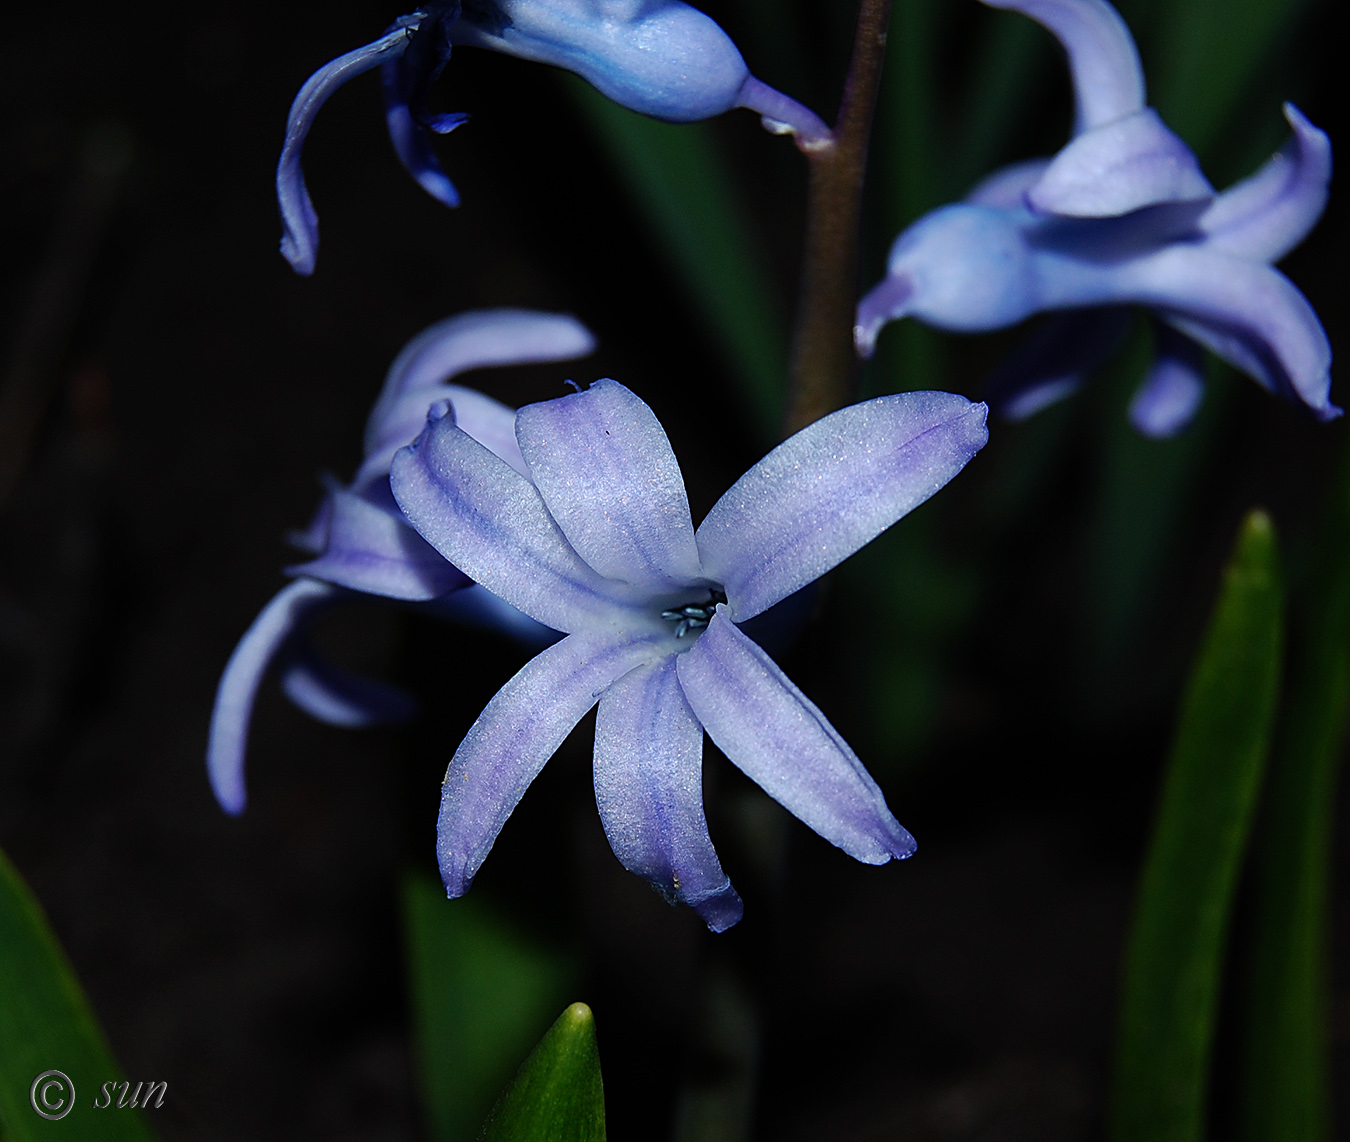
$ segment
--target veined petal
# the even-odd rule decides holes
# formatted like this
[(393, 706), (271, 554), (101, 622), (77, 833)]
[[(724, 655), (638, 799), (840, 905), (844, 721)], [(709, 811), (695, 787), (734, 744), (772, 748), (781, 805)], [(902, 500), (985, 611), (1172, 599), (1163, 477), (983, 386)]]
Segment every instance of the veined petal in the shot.
[(257, 691), (271, 660), (302, 623), (337, 597), (338, 588), (310, 579), (297, 579), (277, 594), (260, 613), (234, 649), (218, 684), (210, 727), (207, 754), (208, 775), (218, 803), (228, 814), (241, 814), (246, 804), (244, 765), (248, 728)]
[(432, 405), (448, 400), (455, 424), (528, 479), (529, 474), (515, 437), (516, 410), (476, 391), (455, 385), (436, 385), (406, 392), (391, 408), (382, 426), (384, 435), (373, 451), (369, 451), (352, 483), (352, 490), (365, 494), (376, 484), (387, 483), (390, 466), (397, 451), (414, 441), (425, 426)]
[(591, 709), (611, 683), (645, 661), (658, 656), (654, 641), (588, 633), (571, 635), (531, 659), (489, 702), (454, 754), (445, 778), (438, 827), (438, 854), (443, 881), (450, 898), (464, 895), (506, 820), (529, 785), (579, 720)]
[(1283, 110), (1294, 137), (1255, 174), (1219, 195), (1198, 222), (1198, 229), (1207, 236), (1207, 246), (1215, 251), (1275, 263), (1302, 241), (1321, 216), (1327, 200), (1332, 169), (1331, 143), (1327, 134), (1313, 125), (1292, 103), (1285, 103)]
[(454, 27), (455, 41), (565, 68), (583, 77), (611, 100), (646, 115), (673, 122), (687, 122), (706, 118), (735, 108), (749, 70), (733, 42), (709, 16), (677, 0), (647, 0), (641, 3), (615, 3), (602, 0), (495, 0), (496, 19), (477, 20), (467, 12)]
[(676, 673), (675, 655), (635, 669), (609, 687), (600, 700), (595, 731), (594, 776), (596, 799), (605, 832), (618, 859), (629, 870), (649, 880), (666, 898), (692, 906), (714, 932), (721, 932), (741, 919), (742, 903), (720, 865), (708, 833), (703, 806), (702, 771), (703, 729), (689, 708)]
[(1012, 164), (997, 171), (977, 183), (968, 193), (963, 201), (969, 204), (997, 209), (1014, 209), (1024, 205), (1026, 191), (1040, 179), (1052, 160), (1048, 159), (1035, 159)]
[(1114, 279), (1121, 298), (1159, 307), (1168, 321), (1271, 389), (1303, 402), (1322, 420), (1332, 419), (1342, 412), (1329, 401), (1331, 351), (1325, 333), (1309, 302), (1286, 277), (1267, 265), (1214, 252), (1195, 246), (1174, 246), (1121, 266)]
[(284, 228), (280, 251), (298, 274), (309, 275), (314, 271), (318, 242), (318, 219), (306, 187), (301, 166), (301, 154), (306, 137), (319, 110), (334, 91), (355, 76), (401, 54), (406, 50), (409, 32), (401, 22), (373, 42), (343, 55), (323, 66), (306, 81), (293, 101), (288, 116), (285, 138), (276, 174), (277, 197)]
[(533, 484), (455, 425), (449, 415), (431, 420), (417, 442), (396, 454), (391, 469), (391, 489), (406, 518), (436, 550), (471, 578), (536, 620), (563, 632), (613, 623), (629, 596), (622, 585), (603, 578), (586, 564), (566, 540)]
[(327, 544), (317, 559), (288, 569), (290, 573), (310, 577), (371, 594), (412, 601), (426, 600), (469, 585), (470, 580), (432, 548), (403, 518), (345, 490), (330, 492), (331, 514), (329, 518)]
[(716, 503), (696, 533), (704, 572), (726, 590), (730, 618), (741, 623), (828, 571), (932, 495), (960, 471), (987, 440), (987, 407), (948, 393), (916, 392), (881, 397), (840, 410), (799, 431), (756, 464)]
[(917, 845), (889, 811), (883, 795), (853, 752), (816, 706), (809, 701), (755, 643), (737, 629), (722, 607), (690, 651), (676, 657), (678, 677), (692, 711), (724, 754), (782, 805), (826, 839), (863, 863), (878, 864), (912, 855)]
[(1214, 195), (1191, 150), (1164, 125), (1154, 110), (1148, 108), (1079, 135), (1056, 155), (1037, 182), (1026, 191), (1026, 204), (1039, 213), (1082, 218), (1116, 217), (1162, 203), (1201, 201)]
[[(587, 355), (595, 350), (595, 339), (586, 327), (570, 315), (509, 308), (464, 312), (433, 324), (408, 342), (390, 367), (365, 428), (364, 450), (368, 455), (397, 442), (399, 448), (417, 436), (425, 421), (426, 409), (434, 399), (440, 399), (439, 387), (461, 373), (482, 367), (567, 360)], [(415, 420), (395, 410), (409, 393), (436, 392)], [(457, 423), (482, 443), (488, 444), (457, 409)], [(516, 451), (512, 426), (512, 451)]]
[(516, 416), (516, 434), (531, 477), (551, 515), (577, 554), (598, 573), (652, 593), (674, 591), (703, 579), (683, 478), (665, 432), (651, 409), (625, 386), (611, 380), (598, 380), (587, 390), (521, 408)]
[(1149, 371), (1132, 398), (1128, 412), (1130, 422), (1144, 435), (1157, 439), (1169, 438), (1185, 428), (1193, 419), (1204, 396), (1204, 353), (1195, 341), (1159, 321), (1155, 326), (1155, 356)]
[(1095, 307), (1050, 314), (998, 369), (986, 386), (987, 401), (1001, 414), (1014, 421), (1027, 418), (1074, 392), (1088, 375), (1098, 368), (1117, 347), (1130, 327), (1132, 316), (1127, 307)]
[(1076, 100), (1075, 135), (1135, 113), (1144, 106), (1145, 88), (1141, 64), (1131, 33), (1117, 11), (1104, 0), (983, 0), (988, 6), (1020, 12), (1045, 26), (1060, 42), (1067, 53)]
[(282, 690), (294, 704), (315, 719), (340, 728), (363, 728), (404, 723), (416, 715), (418, 705), (414, 699), (397, 688), (347, 672), (326, 661), (301, 639), (297, 639), (295, 648), (281, 675)]

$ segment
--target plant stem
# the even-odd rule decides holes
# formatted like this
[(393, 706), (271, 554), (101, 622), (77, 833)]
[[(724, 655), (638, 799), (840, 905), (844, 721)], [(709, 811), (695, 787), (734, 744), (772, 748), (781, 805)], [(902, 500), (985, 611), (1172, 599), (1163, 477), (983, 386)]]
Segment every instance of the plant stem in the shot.
[(851, 61), (832, 142), (807, 152), (809, 171), (807, 225), (801, 289), (792, 352), (790, 387), (783, 435), (788, 436), (850, 401), (856, 368), (852, 331), (857, 287), (861, 202), (869, 136), (880, 82), (891, 0), (861, 0)]

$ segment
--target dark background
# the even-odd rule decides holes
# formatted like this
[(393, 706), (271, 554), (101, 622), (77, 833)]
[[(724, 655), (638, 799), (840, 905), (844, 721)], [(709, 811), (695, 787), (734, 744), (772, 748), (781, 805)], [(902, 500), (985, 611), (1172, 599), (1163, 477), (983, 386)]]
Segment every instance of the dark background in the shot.
[[(438, 780), (460, 735), (525, 653), (494, 638), (430, 624), (374, 604), (337, 615), (323, 635), (349, 663), (402, 682), (422, 699), (424, 715), (405, 731), (345, 732), (312, 723), (266, 685), (252, 725), (249, 811), (228, 820), (211, 800), (202, 759), (214, 684), (235, 640), (283, 580), (285, 532), (309, 518), (323, 471), (353, 471), (365, 413), (397, 348), (429, 322), (470, 307), (507, 304), (571, 311), (596, 330), (601, 352), (573, 366), (483, 372), (466, 379), (514, 405), (561, 394), (563, 378), (617, 377), (662, 417), (686, 474), (696, 519), (761, 452), (721, 354), (566, 93), (547, 69), (467, 50), (451, 61), (440, 98), (474, 119), (439, 147), (465, 205), (449, 213), (405, 178), (386, 142), (374, 76), (351, 83), (323, 110), (305, 158), (324, 233), (316, 276), (298, 279), (278, 255), (272, 175), (289, 100), (311, 69), (379, 33), (398, 11), (373, 3), (119, 7), (74, 2), (11, 13), (0, 49), (0, 291), (12, 478), (0, 507), (0, 840), (45, 905), (131, 1078), (168, 1080), (170, 1097), (153, 1120), (166, 1139), (420, 1138), (396, 884), (409, 867), (433, 871)], [(865, 562), (828, 582), (814, 623), (782, 664), (858, 748), (922, 847), (916, 860), (879, 869), (858, 866), (774, 808), (709, 747), (709, 822), (747, 909), (744, 923), (720, 938), (665, 905), (611, 858), (593, 808), (585, 722), (520, 805), (474, 889), (533, 938), (573, 950), (597, 1021), (614, 1139), (667, 1138), (696, 1092), (751, 1090), (756, 1139), (1080, 1139), (1100, 1134), (1121, 938), (1181, 682), (1239, 518), (1255, 503), (1270, 508), (1283, 538), (1295, 599), (1308, 571), (1308, 541), (1345, 437), (1227, 375), (1218, 379), (1194, 471), (1157, 565), (1123, 635), (1103, 630), (1101, 531), (1114, 517), (1103, 474), (1126, 381), (1112, 378), (1028, 426), (996, 425), (987, 453)], [(788, 314), (801, 224), (800, 158), (741, 112), (716, 123), (716, 136), (740, 176)], [(1289, 94), (1334, 138), (1327, 4), (1309, 9), (1259, 85), (1261, 113), (1235, 122), (1278, 138), (1273, 108)], [(1341, 341), (1345, 214), (1335, 206), (1286, 267)], [(833, 14), (789, 7), (807, 38), (799, 92), (828, 118), (838, 97), (850, 4)], [(1067, 84), (1051, 54), (1000, 159), (1055, 149), (1067, 123)], [(1008, 337), (941, 345), (941, 372), (908, 385), (977, 393)], [(1350, 1078), (1345, 842), (1337, 860), (1334, 1044), (1337, 1087)], [(947, 91), (961, 91), (983, 8), (946, 21), (935, 67)], [(1217, 1137), (1232, 1093), (1236, 999), (1229, 995), (1216, 1072)], [(757, 73), (755, 22), (731, 2), (705, 7), (732, 30)], [(879, 220), (866, 272), (873, 281), (892, 229)], [(877, 676), (895, 684), (894, 707), (874, 699)], [(874, 369), (869, 390), (907, 387)], [(1232, 941), (1241, 964), (1244, 896)]]

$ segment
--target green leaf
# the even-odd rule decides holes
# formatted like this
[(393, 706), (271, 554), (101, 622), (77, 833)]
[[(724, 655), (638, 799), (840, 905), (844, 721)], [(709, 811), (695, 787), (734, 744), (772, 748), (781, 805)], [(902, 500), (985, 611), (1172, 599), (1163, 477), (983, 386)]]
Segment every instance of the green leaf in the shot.
[(1248, 980), (1247, 1044), (1241, 1125), (1245, 1142), (1323, 1142), (1331, 1137), (1327, 1014), (1331, 1005), (1327, 959), (1330, 873), (1337, 779), (1350, 712), (1350, 453), (1347, 449), (1318, 547), (1318, 581), (1312, 583), (1294, 664), (1289, 701), (1272, 767), (1256, 882), (1254, 940)]
[(715, 339), (721, 344), (752, 422), (766, 440), (776, 440), (787, 376), (787, 332), (773, 303), (774, 285), (757, 251), (753, 229), (708, 123), (672, 124), (656, 121), (618, 106), (579, 78), (559, 77), (593, 127)]
[(1119, 1142), (1201, 1142), (1204, 1136), (1204, 1106), (1229, 916), (1272, 731), (1282, 657), (1282, 592), (1275, 535), (1266, 513), (1253, 511), (1244, 522), (1186, 692), (1150, 848), (1146, 857), (1126, 959), (1111, 1119), (1111, 1137)]
[(409, 958), (411, 996), (425, 1106), (433, 1137), (444, 1142), (459, 1142), (473, 1136), (502, 1085), (571, 989), (572, 965), (565, 957), (532, 944), (503, 922), (477, 897), (448, 902), (441, 886), (425, 876), (409, 873), (403, 884), (403, 903)]
[[(0, 1136), (11, 1142), (71, 1140), (118, 1142), (147, 1142), (154, 1138), (137, 1109), (96, 1109), (92, 1107), (103, 1084), (123, 1077), (91, 1010), (84, 993), (39, 904), (7, 857), (0, 851)], [(44, 1103), (56, 1114), (66, 1098), (74, 1101), (63, 1117), (51, 1121), (39, 1115), (30, 1100), (36, 1078), (49, 1070), (62, 1073), (49, 1079), (62, 1085), (48, 1087)], [(74, 1084), (73, 1095), (64, 1083)]]
[(606, 1135), (603, 1086), (592, 1012), (585, 1003), (575, 1003), (566, 1009), (531, 1053), (497, 1102), (480, 1135), (481, 1142), (604, 1142)]

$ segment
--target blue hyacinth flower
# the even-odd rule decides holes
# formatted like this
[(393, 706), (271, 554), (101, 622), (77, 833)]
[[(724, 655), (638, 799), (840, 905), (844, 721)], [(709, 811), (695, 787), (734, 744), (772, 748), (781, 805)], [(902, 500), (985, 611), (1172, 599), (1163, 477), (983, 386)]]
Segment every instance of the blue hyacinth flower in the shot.
[(523, 473), (434, 409), (423, 435), (393, 459), (390, 483), (405, 517), (446, 560), (520, 611), (566, 636), (531, 660), (493, 697), (455, 752), (444, 782), (438, 832), (438, 860), (449, 897), (463, 896), (524, 791), (581, 718), (598, 703), (594, 750), (594, 789), (604, 829), (619, 860), (672, 900), (691, 905), (715, 932), (737, 923), (743, 910), (709, 839), (701, 797), (704, 731), (735, 765), (808, 826), (858, 860), (875, 865), (910, 856), (916, 848), (858, 758), (822, 713), (740, 627), (824, 574), (945, 485), (986, 442), (986, 408), (955, 395), (929, 392), (887, 396), (835, 412), (794, 435), (749, 470), (694, 529), (680, 468), (653, 411), (623, 385), (604, 379), (584, 391), (520, 409), (515, 422)]
[(458, 0), (452, 3), (432, 3), (396, 21), (379, 39), (327, 63), (306, 81), (292, 104), (277, 173), (277, 194), (284, 227), (281, 252), (299, 274), (313, 273), (318, 246), (318, 221), (300, 168), (301, 149), (318, 110), (338, 87), (360, 73), (380, 65), (388, 130), (399, 159), (424, 189), (447, 206), (458, 206), (458, 192), (438, 164), (431, 143), (433, 135), (447, 133), (467, 120), (467, 114), (434, 114), (428, 107), (429, 90), (456, 46), (479, 47), (563, 68), (578, 74), (615, 102), (654, 118), (674, 122), (698, 121), (741, 106), (759, 113), (768, 130), (793, 134), (805, 149), (827, 144), (833, 136), (824, 122), (810, 110), (752, 76), (734, 43), (712, 19), (679, 0)]
[(411, 341), (394, 362), (366, 426), (363, 464), (349, 485), (331, 485), (311, 525), (293, 540), (313, 558), (287, 569), (294, 579), (266, 605), (237, 645), (219, 681), (209, 735), (207, 770), (217, 799), (229, 813), (242, 813), (246, 801), (244, 766), (249, 723), (258, 688), (271, 664), (278, 663), (283, 691), (300, 708), (325, 723), (353, 728), (404, 720), (415, 711), (410, 697), (386, 685), (340, 670), (313, 651), (306, 633), (310, 624), (326, 609), (367, 595), (396, 600), (441, 618), (502, 629), (535, 646), (558, 637), (474, 583), (427, 544), (404, 519), (389, 490), (389, 466), (396, 452), (419, 434), (434, 404), (484, 447), (519, 471), (527, 470), (515, 438), (515, 410), (475, 391), (447, 383), (453, 376), (480, 367), (564, 360), (589, 354), (595, 348), (591, 333), (570, 316), (502, 309), (463, 313), (432, 326)]
[(1076, 99), (1075, 137), (1053, 159), (1015, 164), (980, 183), (963, 202), (934, 210), (903, 232), (892, 245), (886, 278), (864, 297), (858, 308), (855, 336), (861, 354), (870, 355), (880, 328), (889, 321), (908, 316), (952, 332), (982, 332), (1010, 326), (1040, 312), (1053, 314), (993, 380), (989, 399), (1007, 416), (1025, 417), (1074, 390), (1124, 336), (1132, 304), (1147, 307), (1155, 322), (1155, 360), (1132, 401), (1129, 418), (1147, 436), (1167, 437), (1188, 424), (1202, 399), (1203, 346), (1270, 390), (1302, 404), (1324, 421), (1341, 414), (1329, 397), (1331, 352), (1319, 319), (1304, 295), (1272, 265), (1306, 237), (1324, 210), (1331, 171), (1330, 140), (1289, 103), (1283, 108), (1294, 137), (1260, 171), (1221, 194), (1214, 193), (1191, 152), (1146, 105), (1141, 65), (1127, 26), (1106, 0), (984, 0), (992, 6), (1020, 11), (1048, 27), (1067, 51)]

